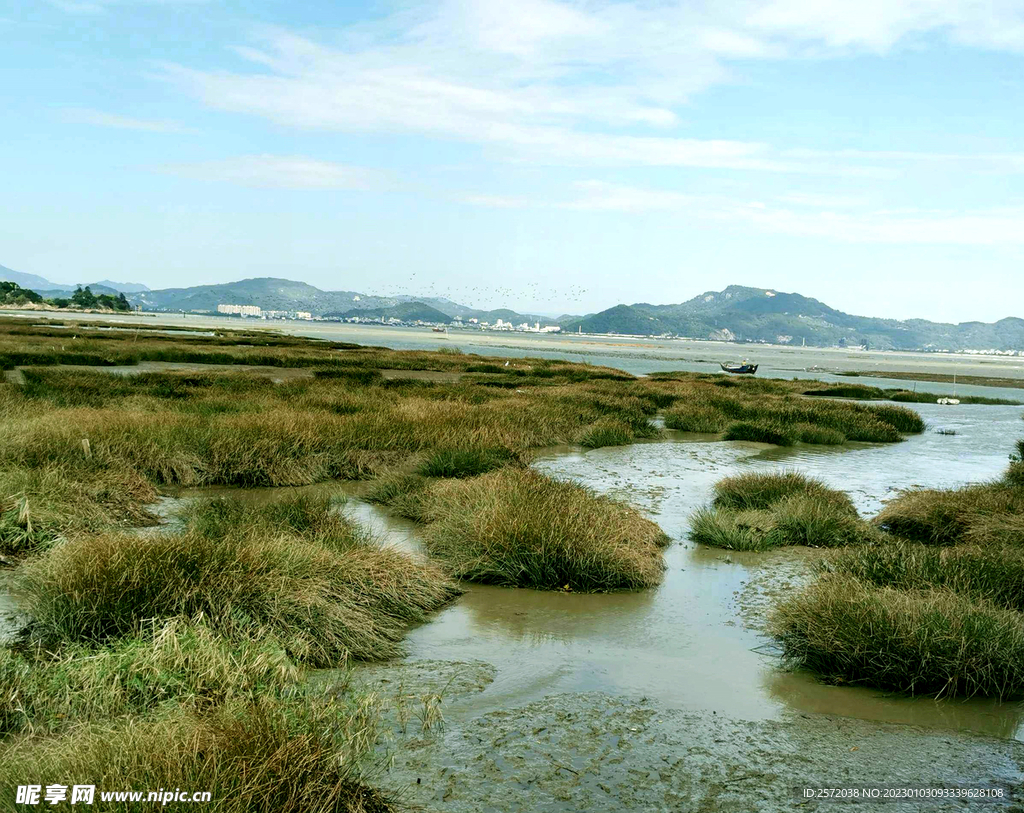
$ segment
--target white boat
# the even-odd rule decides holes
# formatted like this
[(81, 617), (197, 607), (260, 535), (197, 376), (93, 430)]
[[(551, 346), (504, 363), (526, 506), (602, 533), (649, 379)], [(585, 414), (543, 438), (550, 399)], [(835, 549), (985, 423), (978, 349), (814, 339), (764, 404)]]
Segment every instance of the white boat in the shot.
[(958, 405), (962, 402), (956, 397), (956, 377), (954, 373), (953, 380), (953, 397), (942, 397), (937, 400), (937, 404), (942, 405)]

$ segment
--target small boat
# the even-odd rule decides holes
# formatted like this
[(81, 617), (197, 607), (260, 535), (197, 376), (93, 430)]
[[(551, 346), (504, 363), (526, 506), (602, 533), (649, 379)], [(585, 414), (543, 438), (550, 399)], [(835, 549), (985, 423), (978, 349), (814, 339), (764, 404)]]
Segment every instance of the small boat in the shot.
[(758, 368), (758, 364), (742, 363), (720, 363), (721, 369), (725, 372), (735, 374), (755, 374)]
[(432, 331), (436, 333), (446, 333), (447, 329), (446, 328), (438, 327), (434, 327), (433, 326)]
[(953, 397), (944, 397), (937, 399), (937, 404), (942, 405), (960, 405), (960, 401), (956, 396), (956, 376), (954, 373), (953, 380)]

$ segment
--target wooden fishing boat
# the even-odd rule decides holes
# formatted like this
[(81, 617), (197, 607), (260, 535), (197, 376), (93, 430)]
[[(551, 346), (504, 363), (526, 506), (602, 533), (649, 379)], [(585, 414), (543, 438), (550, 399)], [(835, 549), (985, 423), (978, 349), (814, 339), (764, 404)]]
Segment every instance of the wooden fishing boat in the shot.
[(720, 363), (721, 369), (725, 372), (735, 374), (755, 374), (758, 368), (758, 364), (752, 364), (744, 362), (740, 363), (730, 362), (732, 363)]

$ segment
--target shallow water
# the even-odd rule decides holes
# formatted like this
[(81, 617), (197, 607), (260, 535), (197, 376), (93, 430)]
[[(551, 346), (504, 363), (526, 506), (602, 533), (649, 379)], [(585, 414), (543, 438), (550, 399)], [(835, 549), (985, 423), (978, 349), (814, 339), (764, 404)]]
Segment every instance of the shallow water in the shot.
[[(797, 468), (849, 493), (860, 511), (871, 516), (902, 487), (950, 487), (997, 477), (1004, 470), (1014, 440), (1024, 434), (1021, 407), (954, 406), (915, 405), (929, 425), (928, 431), (898, 444), (848, 444), (842, 447), (775, 447), (758, 444), (716, 442), (709, 437), (668, 431), (664, 440), (586, 451), (571, 447), (546, 450), (533, 464), (551, 476), (577, 479), (601, 492), (628, 500), (656, 520), (675, 541), (665, 552), (666, 574), (661, 587), (644, 592), (586, 595), (468, 585), (465, 595), (427, 624), (411, 630), (406, 642), (409, 660), (486, 661), (498, 668), (494, 682), (481, 694), (458, 704), (462, 716), (531, 703), (553, 694), (594, 691), (635, 698), (645, 696), (669, 708), (716, 713), (747, 720), (772, 720), (796, 714), (828, 714), (982, 733), (1024, 741), (1024, 704), (897, 697), (869, 689), (825, 686), (808, 675), (781, 670), (770, 639), (760, 631), (772, 597), (806, 581), (818, 551), (797, 548), (760, 554), (731, 552), (697, 546), (686, 541), (689, 515), (710, 499), (712, 485), (722, 477), (746, 470)], [(300, 489), (351, 497), (343, 509), (382, 542), (421, 557), (416, 527), (358, 499), (367, 485), (332, 483)], [(286, 489), (203, 489), (179, 495), (229, 493), (266, 501), (296, 493)], [(938, 435), (936, 428), (956, 429), (957, 435)]]
[(750, 469), (797, 467), (851, 493), (860, 510), (872, 514), (901, 486), (943, 487), (996, 477), (1004, 470), (1012, 439), (1022, 435), (1020, 407), (959, 407), (954, 413), (935, 405), (922, 405), (926, 421), (957, 429), (958, 436), (936, 435), (932, 429), (901, 444), (782, 449), (755, 444), (714, 442), (677, 433), (670, 441), (594, 450), (555, 450), (535, 461), (536, 467), (554, 476), (575, 478), (603, 492), (627, 499), (653, 517), (676, 541), (665, 553), (665, 582), (655, 590), (630, 594), (579, 595), (473, 586), (462, 599), (429, 623), (409, 633), (410, 658), (482, 659), (499, 667), (494, 683), (468, 706), (472, 712), (526, 703), (554, 693), (598, 690), (614, 694), (651, 698), (668, 707), (715, 712), (750, 720), (777, 718), (792, 713), (821, 713), (976, 732), (1024, 740), (1024, 704), (983, 700), (953, 701), (888, 696), (872, 689), (824, 686), (808, 675), (780, 670), (769, 640), (759, 632), (769, 595), (804, 581), (816, 552), (797, 549), (762, 554), (729, 552), (700, 547), (684, 541), (690, 512), (709, 500), (712, 484), (724, 476)]

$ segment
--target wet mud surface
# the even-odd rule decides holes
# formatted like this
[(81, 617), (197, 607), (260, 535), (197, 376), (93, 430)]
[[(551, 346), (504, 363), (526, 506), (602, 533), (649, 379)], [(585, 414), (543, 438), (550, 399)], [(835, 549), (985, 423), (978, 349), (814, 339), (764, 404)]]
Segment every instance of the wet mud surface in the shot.
[[(648, 698), (625, 698), (597, 692), (558, 694), (519, 706), (495, 709), (475, 716), (464, 711), (491, 691), (468, 680), (446, 692), (446, 724), (443, 732), (414, 732), (397, 738), (393, 767), (376, 781), (411, 809), (443, 812), (496, 811), (766, 811), (835, 809), (837, 804), (804, 799), (800, 794), (805, 787), (982, 787), (1003, 789), (1005, 798), (996, 802), (891, 802), (868, 807), (898, 811), (1021, 810), (1020, 779), (1024, 765), (1024, 743), (931, 731), (915, 727), (873, 723), (825, 715), (793, 714), (777, 720), (750, 721), (720, 714), (669, 709)], [(441, 678), (468, 666), (434, 662), (393, 665), (387, 673), (391, 685), (415, 696), (417, 678), (425, 675), (435, 687)]]

